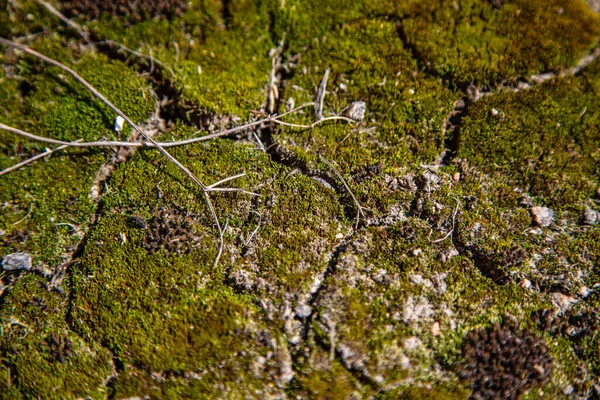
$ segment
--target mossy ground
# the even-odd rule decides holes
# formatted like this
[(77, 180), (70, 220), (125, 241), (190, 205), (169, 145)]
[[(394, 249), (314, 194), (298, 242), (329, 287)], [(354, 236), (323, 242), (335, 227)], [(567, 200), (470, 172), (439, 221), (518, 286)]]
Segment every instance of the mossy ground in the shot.
[[(525, 398), (589, 396), (600, 378), (598, 331), (600, 239), (597, 225), (583, 225), (581, 215), (584, 209), (599, 211), (600, 63), (596, 60), (575, 75), (560, 75), (597, 46), (599, 19), (583, 1), (332, 2), (246, 1), (192, 1), (182, 18), (131, 23), (108, 15), (90, 22), (79, 19), (98, 40), (113, 40), (152, 56), (171, 68), (88, 46), (34, 1), (0, 3), (0, 35), (21, 39), (33, 48), (72, 67), (138, 123), (149, 119), (162, 99), (166, 130), (158, 139), (168, 142), (203, 134), (197, 130), (253, 120), (265, 110), (273, 49), (285, 38), (277, 90), (281, 113), (289, 101), (298, 105), (312, 101), (325, 69), (330, 69), (324, 116), (340, 114), (352, 101), (365, 100), (368, 108), (364, 122), (331, 121), (310, 129), (267, 125), (256, 132), (168, 150), (207, 185), (243, 172), (246, 176), (227, 183), (258, 194), (216, 193), (211, 195), (224, 231), (224, 252), (218, 265), (213, 265), (219, 244), (217, 231), (200, 189), (156, 151), (146, 149), (115, 165), (98, 198), (89, 196), (101, 167), (115, 157), (112, 149), (67, 150), (0, 177), (0, 255), (27, 251), (33, 258), (33, 271), (3, 271), (0, 277), (0, 398), (120, 398), (148, 396), (155, 398), (468, 398), (470, 383), (457, 380), (463, 338), (468, 332), (509, 318), (546, 342), (554, 361), (551, 382), (526, 394)], [(61, 141), (126, 139), (131, 131), (113, 132), (115, 114), (61, 70), (6, 48), (0, 56), (0, 122)], [(0, 169), (44, 151), (46, 146), (0, 131)], [(450, 160), (445, 151), (452, 138), (447, 122), (457, 109), (460, 113), (460, 141)], [(556, 216), (547, 228), (532, 224), (531, 206), (550, 207)], [(356, 204), (325, 158), (333, 164), (365, 211), (355, 228)], [(554, 78), (520, 91), (528, 75), (553, 72)], [(456, 100), (468, 98), (471, 83), (488, 94), (460, 109)], [(298, 124), (314, 123), (313, 108), (307, 108), (285, 120)], [(205, 116), (200, 127), (185, 113)], [(59, 287), (55, 284), (61, 271), (67, 272)]]

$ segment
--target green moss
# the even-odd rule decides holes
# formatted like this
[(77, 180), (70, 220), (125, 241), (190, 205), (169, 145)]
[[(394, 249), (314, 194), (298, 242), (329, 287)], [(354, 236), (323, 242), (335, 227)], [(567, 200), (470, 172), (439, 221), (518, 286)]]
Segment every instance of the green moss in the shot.
[(572, 65), (596, 43), (598, 33), (598, 15), (592, 12), (584, 1), (567, 1), (563, 0), (503, 2), (499, 10), (495, 10), (490, 2), (475, 0), (460, 1), (452, 3), (435, 0), (427, 2), (411, 2), (397, 10), (403, 30), (409, 44), (413, 47), (427, 69), (458, 84), (497, 82), (512, 77), (519, 77)]
[[(110, 39), (147, 54), (151, 54), (174, 69), (176, 73), (175, 77), (170, 77), (165, 70), (166, 78), (175, 78), (174, 82), (186, 98), (196, 103), (202, 110), (212, 114), (231, 114), (245, 119), (251, 116), (250, 111), (259, 109), (265, 97), (264, 88), (267, 83), (271, 64), (269, 50), (278, 44), (271, 41), (268, 32), (269, 21), (265, 6), (249, 1), (231, 2), (226, 10), (231, 10), (231, 15), (226, 13), (222, 2), (204, 1), (194, 1), (181, 19), (169, 21), (146, 21), (127, 28), (122, 21), (112, 18), (85, 24), (101, 38)], [(166, 42), (165, 35), (170, 38)]]
[[(576, 208), (581, 202), (592, 195), (598, 184), (598, 174), (599, 157), (594, 129), (598, 122), (597, 106), (598, 100), (597, 91), (594, 87), (599, 79), (596, 71), (598, 67), (593, 65), (583, 77), (567, 78), (554, 81), (517, 93), (506, 92), (499, 95), (483, 99), (470, 108), (463, 125), (460, 155), (472, 165), (494, 176), (497, 182), (532, 196), (537, 204), (562, 209)], [(495, 117), (490, 114), (493, 107), (501, 113)]]
[[(105, 382), (113, 374), (110, 354), (95, 343), (87, 343), (70, 331), (65, 321), (68, 305), (65, 297), (46, 291), (43, 278), (30, 274), (21, 278), (4, 297), (4, 302), (0, 315), (2, 334), (0, 338), (0, 348), (4, 364), (10, 366), (11, 375), (8, 383), (26, 397), (60, 398), (90, 396), (94, 398), (103, 398), (106, 394)], [(68, 347), (53, 348), (52, 336), (71, 343)]]
[[(169, 21), (150, 20), (126, 27), (126, 20), (105, 18), (85, 24), (98, 38), (115, 40), (159, 59), (174, 69), (162, 75), (174, 84), (166, 92), (181, 92), (178, 112), (185, 109), (213, 126), (251, 120), (264, 103), (271, 62), (269, 51), (285, 36), (284, 61), (294, 60), (280, 89), (280, 100), (294, 99), (296, 105), (311, 101), (326, 68), (330, 69), (325, 115), (338, 114), (354, 100), (368, 103), (364, 123), (329, 122), (311, 129), (278, 126), (272, 137), (279, 151), (266, 154), (244, 140), (207, 142), (168, 150), (207, 185), (244, 172), (245, 176), (226, 183), (258, 194), (210, 193), (224, 232), (225, 247), (219, 265), (213, 265), (220, 240), (201, 190), (154, 149), (144, 149), (116, 167), (97, 205), (88, 196), (95, 175), (110, 151), (70, 150), (0, 178), (0, 254), (25, 251), (33, 255), (34, 273), (3, 272), (0, 311), (0, 390), (5, 398), (123, 397), (190, 398), (302, 397), (465, 398), (469, 393), (454, 375), (465, 333), (512, 316), (546, 340), (556, 364), (552, 380), (542, 391), (557, 398), (585, 365), (590, 376), (598, 375), (596, 334), (577, 339), (539, 328), (533, 311), (557, 308), (552, 297), (557, 291), (580, 301), (565, 313), (575, 319), (598, 308), (598, 228), (579, 226), (582, 208), (599, 209), (593, 194), (598, 186), (598, 61), (574, 77), (563, 76), (528, 90), (496, 92), (469, 106), (463, 114), (459, 155), (448, 167), (435, 166), (445, 147), (444, 122), (469, 82), (495, 86), (501, 81), (573, 65), (597, 41), (598, 16), (591, 14), (582, 1), (506, 2), (497, 11), (486, 1), (377, 2), (249, 1), (193, 1), (183, 17)], [(5, 123), (61, 140), (113, 138), (114, 113), (92, 97), (68, 75), (31, 58), (8, 51), (0, 56), (0, 118)], [(33, 1), (23, 1), (19, 11), (0, 7), (0, 34), (11, 37), (46, 30), (54, 33), (29, 39), (31, 46), (73, 67), (137, 122), (146, 120), (156, 107), (148, 80), (126, 64), (82, 46)], [(43, 151), (45, 146), (0, 132), (0, 169)], [(50, 273), (78, 252), (63, 286), (66, 295), (46, 291)], [(549, 228), (532, 229), (529, 203), (554, 208), (557, 218)], [(331, 167), (319, 155), (333, 163), (366, 211), (359, 229), (353, 229), (356, 205)], [(177, 140), (198, 134), (176, 119), (161, 141)], [(314, 123), (312, 108), (286, 118), (286, 122)], [(82, 229), (83, 241), (71, 227)]]

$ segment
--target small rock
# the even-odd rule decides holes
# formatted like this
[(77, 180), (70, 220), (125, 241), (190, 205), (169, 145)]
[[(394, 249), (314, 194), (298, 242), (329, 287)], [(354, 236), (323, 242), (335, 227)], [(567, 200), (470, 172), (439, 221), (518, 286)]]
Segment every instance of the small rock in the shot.
[(585, 298), (586, 297), (591, 293), (591, 290), (586, 286), (582, 285), (579, 289), (578, 292), (581, 296)]
[(306, 318), (310, 316), (312, 312), (312, 308), (309, 305), (305, 304), (299, 304), (295, 309), (296, 316), (300, 318)]
[(452, 177), (452, 179), (456, 182), (458, 182), (460, 179), (460, 174), (459, 172), (455, 172)]
[(565, 295), (559, 292), (555, 292), (550, 295), (551, 296), (550, 300), (554, 306), (560, 310), (563, 313), (573, 306), (577, 301), (575, 298)]
[(599, 223), (600, 221), (600, 213), (597, 212), (589, 208), (587, 208), (583, 210), (582, 215), (582, 219), (584, 224), (589, 225), (594, 225)]
[(440, 325), (441, 324), (437, 321), (435, 322), (434, 322), (431, 328), (431, 333), (432, 331), (433, 336), (439, 336), (441, 332)]
[(347, 86), (346, 84), (342, 82), (342, 83), (339, 84), (339, 87), (342, 91), (347, 92)]
[(27, 253), (19, 252), (21, 253), (15, 253), (9, 254), (5, 256), (2, 264), (4, 270), (10, 271), (14, 271), (21, 270), (30, 271), (32, 267), (31, 260), (31, 256)]
[(530, 280), (526, 279), (524, 279), (520, 282), (520, 286), (525, 289), (530, 289), (532, 285)]
[(493, 117), (497, 116), (499, 113), (499, 111), (497, 109), (493, 108), (492, 108), (490, 112), (490, 115)]
[(286, 102), (286, 107), (289, 112), (295, 108), (295, 101), (293, 97), (289, 97)]
[(422, 342), (420, 339), (415, 336), (414, 336), (407, 338), (404, 342), (404, 348), (407, 350), (413, 350), (421, 346)]
[(410, 359), (405, 355), (401, 355), (400, 360), (400, 364), (402, 368), (406, 370), (411, 368), (410, 361)]
[(573, 386), (569, 384), (563, 390), (563, 394), (568, 395), (572, 394), (574, 390), (574, 388)]
[(358, 101), (351, 103), (347, 111), (346, 112), (346, 116), (351, 119), (357, 121), (363, 121), (365, 116), (366, 110), (366, 103), (363, 101)]
[(550, 209), (546, 207), (532, 207), (530, 210), (533, 220), (535, 224), (542, 227), (546, 227), (550, 225), (553, 221), (554, 217), (554, 212)]
[(114, 126), (114, 130), (117, 132), (122, 132), (123, 130), (125, 120), (120, 116), (117, 116), (115, 120)]

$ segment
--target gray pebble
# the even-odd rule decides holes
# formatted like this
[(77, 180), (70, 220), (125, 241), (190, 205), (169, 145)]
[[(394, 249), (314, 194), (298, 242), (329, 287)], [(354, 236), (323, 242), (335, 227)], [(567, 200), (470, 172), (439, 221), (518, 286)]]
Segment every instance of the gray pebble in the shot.
[(296, 316), (300, 318), (306, 318), (310, 316), (312, 312), (312, 308), (309, 305), (305, 304), (299, 304), (295, 309)]
[(4, 270), (10, 271), (14, 271), (21, 270), (30, 271), (32, 267), (31, 256), (27, 253), (20, 252), (6, 255), (3, 260), (2, 265)]
[(346, 112), (346, 116), (356, 121), (363, 121), (365, 116), (366, 110), (366, 103), (363, 101), (357, 101), (352, 103), (351, 103), (347, 111)]

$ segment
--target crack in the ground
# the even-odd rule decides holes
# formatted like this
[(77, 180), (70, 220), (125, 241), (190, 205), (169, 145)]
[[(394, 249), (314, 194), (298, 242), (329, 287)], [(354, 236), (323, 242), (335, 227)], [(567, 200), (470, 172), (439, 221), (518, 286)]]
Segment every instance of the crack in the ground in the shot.
[(557, 72), (544, 72), (526, 77), (509, 77), (487, 85), (476, 86), (470, 85), (464, 89), (466, 94), (454, 103), (453, 109), (449, 112), (445, 119), (441, 130), (446, 133), (446, 139), (445, 143), (446, 147), (439, 158), (441, 161), (441, 165), (449, 165), (457, 155), (459, 151), (461, 143), (461, 127), (463, 118), (467, 115), (469, 107), (485, 96), (492, 96), (504, 91), (518, 92), (524, 90), (528, 90), (554, 78), (563, 78), (569, 76), (578, 76), (588, 66), (600, 56), (600, 43), (588, 54), (579, 59), (575, 66), (561, 70)]

